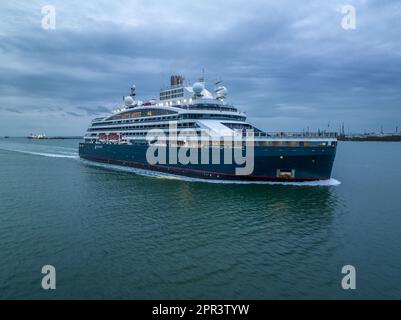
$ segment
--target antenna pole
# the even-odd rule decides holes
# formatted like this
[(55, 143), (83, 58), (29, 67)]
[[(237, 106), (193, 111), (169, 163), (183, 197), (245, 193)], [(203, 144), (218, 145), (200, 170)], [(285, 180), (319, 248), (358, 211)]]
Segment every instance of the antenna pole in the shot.
[(205, 76), (204, 78), (205, 71), (203, 67), (202, 69), (202, 74), (200, 80), (199, 78), (199, 82), (205, 82)]

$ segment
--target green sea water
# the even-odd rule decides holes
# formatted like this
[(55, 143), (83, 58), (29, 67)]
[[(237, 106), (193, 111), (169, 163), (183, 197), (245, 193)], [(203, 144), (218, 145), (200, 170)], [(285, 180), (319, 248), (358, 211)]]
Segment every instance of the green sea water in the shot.
[[(288, 185), (209, 183), (129, 171), (106, 166), (94, 166), (77, 158), (78, 140), (55, 140), (33, 141), (20, 138), (0, 139), (0, 299), (322, 299), (401, 299), (401, 143), (370, 143), (340, 142), (331, 181), (324, 184), (304, 184)], [(57, 290), (44, 291), (41, 286), (43, 265), (53, 265), (56, 269)], [(356, 269), (356, 290), (344, 290), (341, 285), (343, 265), (353, 265)]]

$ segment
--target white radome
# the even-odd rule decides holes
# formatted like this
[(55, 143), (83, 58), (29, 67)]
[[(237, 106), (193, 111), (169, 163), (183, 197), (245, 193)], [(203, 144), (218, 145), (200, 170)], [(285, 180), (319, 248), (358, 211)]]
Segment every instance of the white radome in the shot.
[(204, 89), (204, 87), (203, 83), (197, 82), (193, 84), (193, 91), (196, 95), (200, 95)]
[(134, 100), (131, 96), (127, 96), (124, 98), (124, 102), (126, 106), (130, 106), (134, 104)]

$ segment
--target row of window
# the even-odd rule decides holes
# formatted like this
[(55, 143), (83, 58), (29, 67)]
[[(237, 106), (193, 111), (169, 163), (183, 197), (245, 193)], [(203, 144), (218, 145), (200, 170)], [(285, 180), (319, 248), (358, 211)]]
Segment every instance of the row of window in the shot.
[(110, 121), (106, 121), (92, 124), (92, 126), (115, 125), (118, 124), (130, 123), (141, 122), (149, 122), (164, 121), (168, 121), (177, 120), (181, 118), (178, 116), (166, 116), (164, 117), (144, 118), (133, 119), (129, 120)]
[(247, 119), (246, 118), (242, 116), (232, 115), (211, 114), (183, 114), (183, 119), (211, 119), (230, 120), (244, 121)]
[(325, 147), (329, 146), (329, 142), (315, 141), (279, 141), (281, 140), (276, 141), (272, 140), (274, 141), (259, 141), (255, 143), (259, 146), (267, 146), (294, 147)]
[(246, 119), (245, 117), (234, 115), (207, 114), (182, 114), (179, 116), (167, 116), (161, 117), (145, 118), (141, 118), (126, 120), (112, 121), (108, 121), (97, 123), (92, 124), (92, 127), (97, 127), (107, 125), (114, 125), (127, 123), (144, 122), (168, 121), (186, 119), (211, 119), (232, 120), (245, 121)]
[(160, 92), (160, 95), (162, 95), (175, 94), (184, 93), (184, 88), (180, 87), (181, 88), (171, 89)]
[[(128, 133), (124, 133), (121, 135), (126, 136), (145, 136), (149, 133), (145, 132), (130, 132)], [(195, 131), (191, 132), (185, 132), (186, 137), (187, 136), (190, 136), (195, 134)], [(200, 135), (200, 131), (196, 131), (196, 135)], [(179, 131), (174, 134), (179, 135), (180, 133), (180, 131)], [(167, 132), (166, 135), (167, 136), (168, 136)]]
[(137, 118), (155, 116), (167, 115), (172, 114), (176, 114), (176, 112), (168, 110), (162, 109), (157, 109), (148, 108), (141, 110), (137, 111), (135, 110), (118, 114), (111, 117), (107, 120), (115, 120), (126, 119)]
[[(113, 127), (107, 127), (91, 128), (87, 130), (91, 132), (96, 132), (102, 130), (106, 131), (111, 130), (121, 131), (122, 130), (138, 130), (143, 129), (141, 130), (147, 129), (145, 130), (164, 128), (169, 128), (169, 123), (164, 123), (166, 124), (148, 125), (131, 126)], [(199, 127), (199, 126), (192, 122), (187, 122), (189, 123), (178, 123), (177, 126), (179, 128), (195, 128)]]
[(174, 98), (183, 97), (184, 95), (184, 89), (182, 88), (178, 88), (180, 89), (175, 89), (164, 91), (160, 93), (160, 100), (165, 100)]
[(196, 110), (212, 110), (223, 111), (234, 112), (238, 112), (238, 109), (231, 107), (217, 105), (199, 104), (195, 104), (193, 105), (189, 105), (187, 109), (186, 107), (185, 109)]
[[(256, 146), (267, 147), (295, 147), (293, 148), (300, 147), (327, 147), (331, 146), (334, 147), (336, 143), (332, 143), (317, 141), (313, 141), (309, 142), (305, 141), (276, 141), (255, 141), (252, 143)], [(223, 141), (219, 140), (215, 140), (210, 142), (212, 146), (226, 147), (231, 145), (230, 142)], [(144, 137), (149, 133), (145, 132), (130, 132), (128, 133), (122, 133), (122, 135), (126, 137), (131, 136), (137, 136)], [(193, 143), (199, 143), (199, 147), (209, 146), (209, 142), (194, 141)], [(84, 140), (91, 140), (96, 137), (96, 134), (92, 134), (92, 138), (87, 138)], [(200, 131), (197, 130), (195, 134), (200, 135)], [(180, 135), (180, 131), (179, 131), (174, 134)], [(245, 141), (241, 143), (245, 146)], [(186, 135), (190, 135), (188, 132)]]

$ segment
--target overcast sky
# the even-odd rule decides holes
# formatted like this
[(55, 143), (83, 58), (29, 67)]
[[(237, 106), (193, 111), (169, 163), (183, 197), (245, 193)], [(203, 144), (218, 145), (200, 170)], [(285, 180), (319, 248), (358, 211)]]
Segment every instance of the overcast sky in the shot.
[[(338, 130), (342, 121), (353, 131), (378, 131), (382, 124), (385, 131), (395, 131), (396, 124), (401, 126), (401, 0), (385, 0), (302, 1), (296, 0), (204, 1), (148, 1), (2, 1), (0, 5), (0, 135), (26, 135), (32, 132), (45, 133), (49, 135), (82, 135), (91, 119), (107, 113), (120, 102), (123, 95), (128, 94), (131, 83), (136, 83), (138, 94), (142, 100), (158, 97), (159, 89), (169, 84), (169, 76), (174, 73), (183, 74), (189, 81), (195, 81), (204, 67), (206, 81), (221, 79), (228, 88), (228, 100), (247, 113), (249, 121), (262, 129), (274, 131), (328, 128)], [(351, 4), (356, 8), (356, 30), (342, 28), (342, 5)], [(48, 30), (42, 29), (43, 5), (53, 5), (56, 10), (56, 29)]]

